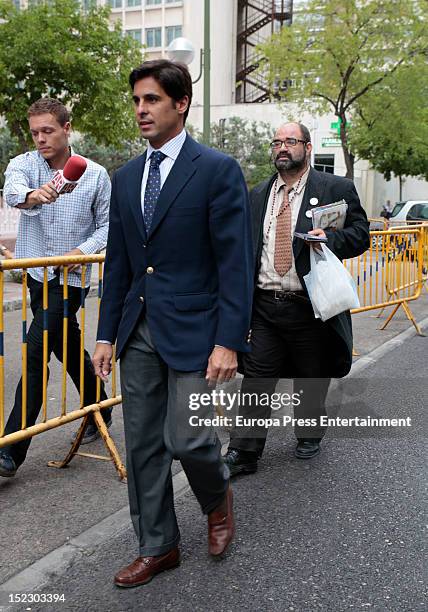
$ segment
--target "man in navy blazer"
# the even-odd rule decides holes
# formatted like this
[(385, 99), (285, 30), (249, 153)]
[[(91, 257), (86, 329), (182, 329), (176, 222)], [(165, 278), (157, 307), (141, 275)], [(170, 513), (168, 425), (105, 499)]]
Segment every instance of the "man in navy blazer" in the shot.
[(126, 444), (130, 509), (140, 548), (139, 558), (115, 575), (115, 585), (123, 587), (138, 586), (151, 580), (154, 575), (179, 564), (179, 533), (174, 510), (171, 470), (172, 459), (179, 459), (204, 513), (208, 515), (209, 552), (215, 556), (222, 554), (233, 537), (234, 527), (229, 472), (221, 457), (219, 439), (209, 428), (189, 429), (189, 391), (199, 393), (236, 375), (237, 351), (247, 351), (251, 306), (253, 268), (248, 198), (243, 175), (235, 160), (195, 142), (183, 129), (193, 95), (191, 79), (186, 66), (163, 60), (152, 60), (144, 63), (129, 75), (136, 115), (142, 136), (148, 140), (147, 152), (121, 168), (113, 177), (109, 232), (97, 343), (93, 361), (97, 373), (104, 381), (110, 372), (113, 342), (117, 341), (117, 355), (121, 360), (121, 381)]

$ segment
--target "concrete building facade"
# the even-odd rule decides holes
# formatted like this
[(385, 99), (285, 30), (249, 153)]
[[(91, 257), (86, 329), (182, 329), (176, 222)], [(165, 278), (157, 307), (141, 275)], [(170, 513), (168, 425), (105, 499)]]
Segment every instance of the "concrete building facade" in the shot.
[[(345, 175), (345, 164), (337, 133), (337, 118), (333, 115), (313, 116), (292, 105), (269, 101), (261, 103), (241, 103), (244, 98), (241, 77), (244, 66), (243, 60), (246, 43), (247, 53), (247, 67), (257, 62), (255, 45), (265, 39), (280, 27), (289, 27), (298, 16), (302, 0), (253, 0), (249, 3), (242, 0), (211, 0), (211, 122), (217, 122), (235, 116), (250, 120), (269, 122), (273, 131), (280, 123), (290, 120), (300, 120), (310, 128), (314, 150), (312, 162), (316, 167), (340, 175)], [(147, 58), (167, 57), (166, 49), (172, 38), (183, 36), (191, 40), (195, 48), (195, 58), (189, 67), (193, 80), (198, 77), (200, 70), (199, 50), (203, 47), (203, 36), (204, 0), (98, 0), (98, 4), (109, 4), (112, 9), (112, 22), (120, 21), (124, 31), (141, 41)], [(355, 181), (357, 189), (369, 215), (377, 217), (385, 200), (397, 201), (399, 197), (398, 177), (388, 182), (378, 173), (372, 170), (367, 161), (359, 160), (355, 166)], [(202, 130), (203, 114), (203, 83), (201, 78), (194, 86), (194, 98), (188, 121), (197, 129)], [(428, 197), (428, 182), (409, 177), (404, 182), (403, 199), (424, 199)], [(272, 22), (262, 23), (263, 11), (272, 10)], [(257, 98), (257, 89), (255, 94), (247, 91), (247, 99)]]

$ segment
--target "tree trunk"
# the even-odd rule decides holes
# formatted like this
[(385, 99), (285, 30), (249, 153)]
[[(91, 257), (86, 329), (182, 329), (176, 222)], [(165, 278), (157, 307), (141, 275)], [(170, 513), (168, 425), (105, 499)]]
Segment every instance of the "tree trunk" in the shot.
[(399, 201), (402, 201), (402, 197), (403, 183), (403, 179), (402, 175), (400, 175), (398, 176), (399, 180)]
[(340, 139), (346, 167), (346, 178), (353, 180), (354, 178), (354, 164), (355, 156), (351, 152), (348, 145), (347, 136), (347, 122), (345, 114), (340, 114), (342, 115), (338, 115), (340, 122)]
[(16, 136), (18, 140), (20, 148), (21, 153), (28, 151), (28, 145), (23, 131), (19, 123), (18, 122), (14, 122), (11, 126), (11, 130), (12, 134)]

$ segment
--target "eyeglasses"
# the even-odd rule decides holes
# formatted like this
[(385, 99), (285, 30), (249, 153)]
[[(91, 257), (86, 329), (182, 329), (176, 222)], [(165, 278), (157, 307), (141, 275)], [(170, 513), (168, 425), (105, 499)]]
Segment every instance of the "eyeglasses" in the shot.
[(307, 141), (299, 139), (291, 138), (287, 138), (284, 140), (273, 140), (270, 144), (271, 149), (280, 149), (284, 143), (287, 147), (294, 147), (298, 144), (296, 143), (301, 143), (306, 144)]

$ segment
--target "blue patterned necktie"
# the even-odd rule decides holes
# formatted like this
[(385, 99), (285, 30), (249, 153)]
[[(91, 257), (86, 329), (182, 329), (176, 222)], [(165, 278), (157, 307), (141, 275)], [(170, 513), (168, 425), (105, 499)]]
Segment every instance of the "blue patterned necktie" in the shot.
[(144, 220), (147, 233), (150, 229), (155, 209), (155, 208), (161, 189), (160, 164), (165, 159), (166, 155), (160, 151), (153, 151), (150, 157), (150, 166), (145, 190), (144, 201)]

